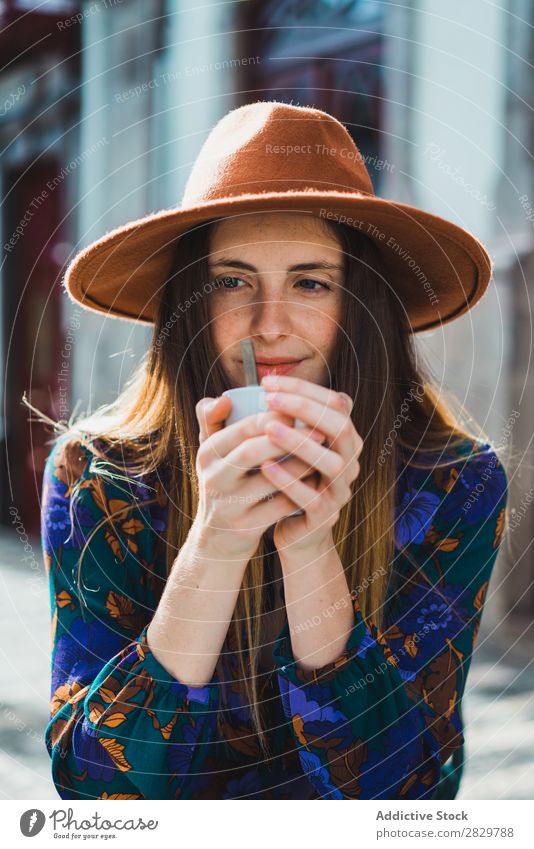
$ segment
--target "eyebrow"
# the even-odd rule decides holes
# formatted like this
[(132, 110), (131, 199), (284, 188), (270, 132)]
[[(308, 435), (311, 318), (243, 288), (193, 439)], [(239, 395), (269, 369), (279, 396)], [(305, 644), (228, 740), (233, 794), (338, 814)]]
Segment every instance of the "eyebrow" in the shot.
[[(317, 269), (343, 271), (341, 266), (323, 261), (316, 261), (316, 262), (296, 264), (288, 267), (286, 271), (309, 271)], [(250, 264), (237, 259), (227, 258), (223, 257), (215, 262), (210, 262), (210, 267), (224, 266), (257, 272), (257, 268)]]

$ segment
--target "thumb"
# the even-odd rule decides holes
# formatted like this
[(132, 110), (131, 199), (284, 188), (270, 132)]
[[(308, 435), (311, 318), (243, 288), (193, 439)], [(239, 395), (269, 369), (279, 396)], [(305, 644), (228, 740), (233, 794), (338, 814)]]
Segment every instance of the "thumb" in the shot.
[(212, 434), (221, 429), (224, 425), (225, 420), (229, 413), (229, 407), (231, 407), (231, 399), (227, 396), (220, 396), (216, 398), (207, 397), (200, 399), (196, 406), (196, 412), (200, 427), (199, 434), (199, 442), (200, 444)]

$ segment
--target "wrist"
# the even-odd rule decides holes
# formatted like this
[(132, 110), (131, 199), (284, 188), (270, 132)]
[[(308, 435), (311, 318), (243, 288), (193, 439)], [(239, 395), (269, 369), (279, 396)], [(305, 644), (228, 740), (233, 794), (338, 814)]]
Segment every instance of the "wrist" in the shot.
[(241, 545), (236, 544), (238, 538), (236, 534), (232, 532), (216, 531), (201, 523), (193, 522), (186, 543), (196, 557), (217, 562), (233, 563), (235, 565), (246, 565), (254, 553), (255, 548), (251, 549), (250, 543), (243, 541)]
[(316, 560), (324, 556), (329, 556), (335, 548), (335, 544), (330, 530), (328, 533), (318, 539), (310, 537), (304, 543), (297, 546), (287, 546), (278, 550), (281, 566), (288, 565), (304, 565), (312, 560)]

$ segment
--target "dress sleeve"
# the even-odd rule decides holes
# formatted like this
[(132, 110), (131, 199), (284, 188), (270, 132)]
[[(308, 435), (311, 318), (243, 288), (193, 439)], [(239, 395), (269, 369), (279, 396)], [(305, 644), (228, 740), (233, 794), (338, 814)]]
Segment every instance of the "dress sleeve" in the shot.
[(148, 522), (151, 515), (122, 484), (106, 481), (89, 471), (91, 454), (75, 440), (61, 437), (49, 454), (44, 471), (41, 514), (41, 535), (44, 560), (49, 576), (52, 621), (51, 638), (52, 661), (50, 714), (45, 734), (55, 786), (62, 799), (154, 799), (181, 798), (189, 778), (202, 764), (204, 744), (212, 741), (215, 731), (219, 691), (216, 673), (205, 687), (188, 687), (169, 674), (150, 651), (145, 635), (158, 600), (155, 563), (157, 530)]
[(305, 774), (323, 799), (436, 799), (442, 766), (464, 742), (461, 712), (461, 701), (480, 623), (485, 596), (503, 532), (508, 484), (505, 470), (491, 446), (483, 446), (468, 458), (446, 468), (405, 474), (398, 500), (395, 526), (394, 591), (390, 594), (389, 614), (382, 632), (362, 616), (357, 594), (352, 593), (355, 623), (342, 656), (320, 669), (305, 670), (297, 664), (292, 653), (288, 622), (277, 640), (274, 651), (283, 706)]

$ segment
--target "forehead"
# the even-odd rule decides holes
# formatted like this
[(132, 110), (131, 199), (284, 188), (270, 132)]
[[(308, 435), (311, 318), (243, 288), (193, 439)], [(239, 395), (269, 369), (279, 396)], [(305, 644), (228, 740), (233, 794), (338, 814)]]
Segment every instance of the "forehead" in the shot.
[(284, 211), (280, 212), (266, 212), (242, 215), (238, 217), (221, 219), (214, 224), (210, 236), (210, 254), (213, 261), (217, 260), (217, 255), (231, 247), (233, 256), (250, 256), (272, 249), (272, 243), (276, 242), (277, 255), (281, 251), (286, 256), (302, 256), (303, 250), (308, 254), (313, 249), (314, 258), (340, 259), (341, 245), (336, 235), (326, 221), (314, 215)]

